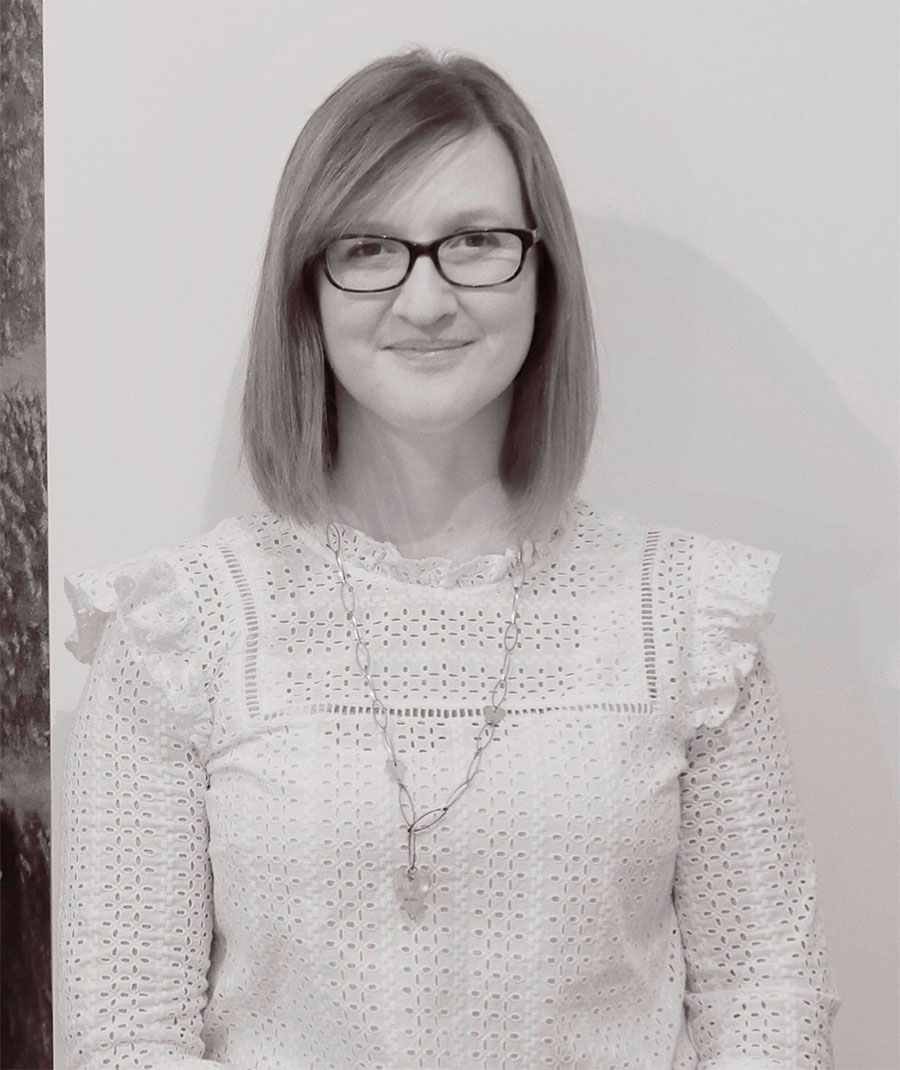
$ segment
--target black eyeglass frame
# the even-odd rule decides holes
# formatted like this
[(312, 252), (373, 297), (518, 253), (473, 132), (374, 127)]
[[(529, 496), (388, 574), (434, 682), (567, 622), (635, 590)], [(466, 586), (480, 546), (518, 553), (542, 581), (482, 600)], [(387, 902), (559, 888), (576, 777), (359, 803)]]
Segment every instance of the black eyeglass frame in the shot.
[[(528, 251), (542, 240), (538, 228), (525, 229), (517, 228), (490, 227), (456, 232), (426, 243), (419, 243), (388, 235), (354, 233), (342, 234), (330, 240), (312, 260), (322, 262), (326, 277), (333, 286), (341, 291), (355, 293), (382, 293), (398, 288), (403, 285), (410, 275), (419, 257), (426, 256), (431, 260), (440, 276), (447, 282), (456, 287), (468, 289), (479, 289), (502, 285), (512, 281), (522, 272)], [(445, 275), (438, 258), (438, 249), (445, 242), (453, 238), (486, 233), (512, 234), (522, 241), (522, 250), (519, 264), (515, 272), (502, 282), (482, 284), (466, 284), (456, 282)], [(364, 238), (392, 241), (405, 246), (410, 253), (407, 271), (397, 283), (376, 289), (356, 289), (341, 285), (331, 275), (327, 261), (327, 249), (335, 241)]]

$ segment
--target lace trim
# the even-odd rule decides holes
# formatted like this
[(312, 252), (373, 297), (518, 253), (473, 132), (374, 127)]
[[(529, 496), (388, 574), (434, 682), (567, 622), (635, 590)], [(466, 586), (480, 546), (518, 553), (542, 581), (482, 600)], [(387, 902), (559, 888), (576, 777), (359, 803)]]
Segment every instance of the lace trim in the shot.
[(656, 699), (658, 695), (654, 633), (654, 594), (652, 586), (653, 573), (660, 535), (659, 530), (651, 530), (647, 536), (643, 558), (641, 580), (641, 609), (646, 680), (650, 699)]
[[(537, 707), (509, 708), (508, 715), (511, 720), (520, 717), (544, 717), (568, 714), (617, 713), (646, 715), (658, 712), (659, 703), (622, 701), (616, 702), (599, 701), (588, 704), (554, 704)], [(407, 708), (387, 707), (389, 716), (393, 719), (412, 718), (416, 719), (467, 720), (479, 720), (483, 714), (482, 708), (470, 707), (437, 708), (431, 707), (413, 707)], [(315, 716), (332, 715), (359, 717), (371, 715), (371, 706), (364, 704), (348, 704), (321, 702), (300, 707), (299, 713)], [(297, 711), (283, 709), (278, 712), (282, 718), (289, 718), (296, 715)]]
[(258, 658), (260, 627), (251, 588), (233, 549), (229, 547), (222, 547), (222, 554), (239, 595), (247, 631), (244, 664), (244, 688), (248, 712), (254, 716), (259, 714), (258, 665)]
[[(385, 576), (402, 583), (448, 588), (473, 587), (500, 582), (510, 573), (519, 547), (508, 547), (504, 553), (486, 554), (461, 563), (442, 557), (405, 558), (394, 544), (376, 540), (360, 530), (341, 524), (344, 561), (352, 567)], [(522, 545), (526, 567), (544, 557), (565, 536), (570, 534), (589, 508), (581, 499), (572, 499), (564, 508), (553, 530), (542, 539), (527, 541)], [(299, 537), (315, 545), (320, 553), (329, 556), (324, 526), (304, 526), (291, 523), (291, 530)]]

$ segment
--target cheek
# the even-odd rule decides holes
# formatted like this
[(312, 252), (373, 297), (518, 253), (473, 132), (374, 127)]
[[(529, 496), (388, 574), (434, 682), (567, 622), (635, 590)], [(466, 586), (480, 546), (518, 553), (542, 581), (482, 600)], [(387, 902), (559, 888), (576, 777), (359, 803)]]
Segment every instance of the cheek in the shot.
[(533, 336), (536, 311), (536, 282), (532, 277), (524, 279), (521, 291), (516, 294), (516, 300), (503, 309), (497, 320), (496, 337), (503, 350), (508, 362), (521, 364), (527, 355)]
[(348, 301), (331, 286), (319, 292), (319, 309), (321, 328), (328, 358), (333, 367), (337, 368), (353, 361), (355, 353), (373, 343), (383, 312), (374, 302), (360, 301)]

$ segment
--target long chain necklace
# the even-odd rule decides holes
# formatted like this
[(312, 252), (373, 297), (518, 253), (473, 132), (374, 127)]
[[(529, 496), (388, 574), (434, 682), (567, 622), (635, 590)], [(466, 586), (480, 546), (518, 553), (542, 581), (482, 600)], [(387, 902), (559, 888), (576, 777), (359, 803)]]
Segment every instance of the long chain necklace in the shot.
[(510, 661), (520, 639), (519, 600), (527, 572), (521, 545), (514, 560), (511, 576), (514, 595), (511, 613), (503, 634), (504, 657), (498, 680), (491, 694), (490, 703), (483, 708), (483, 722), (476, 736), (474, 752), (463, 781), (452, 791), (443, 805), (418, 814), (406, 780), (406, 765), (397, 757), (388, 709), (380, 698), (371, 670), (371, 655), (356, 616), (356, 595), (343, 561), (341, 528), (331, 521), (326, 527), (327, 545), (334, 555), (341, 582), (341, 600), (355, 640), (355, 659), (368, 691), (371, 712), (387, 752), (386, 769), (392, 781), (398, 785), (400, 810), (407, 833), (407, 861), (394, 872), (394, 888), (402, 910), (413, 921), (418, 920), (425, 908), (425, 900), (432, 886), (432, 879), (428, 869), (417, 864), (416, 838), (418, 834), (438, 825), (471, 785), (479, 769), (483, 754), (492, 741), (497, 727), (507, 714), (503, 704), (507, 696)]

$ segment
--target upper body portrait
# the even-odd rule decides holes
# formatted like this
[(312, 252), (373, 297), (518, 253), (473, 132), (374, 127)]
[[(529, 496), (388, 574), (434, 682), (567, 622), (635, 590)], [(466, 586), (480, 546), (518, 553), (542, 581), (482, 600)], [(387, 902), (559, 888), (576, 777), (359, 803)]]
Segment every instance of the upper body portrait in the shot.
[(577, 235), (559, 174), (535, 119), (508, 84), (479, 60), (414, 51), (376, 61), (343, 82), (308, 120), (290, 154), (276, 196), (253, 322), (242, 416), (246, 458), (267, 510), (230, 519), (179, 547), (73, 577), (67, 585), (80, 627), (69, 648), (92, 666), (68, 755), (59, 935), (65, 1067), (156, 1069), (216, 1065), (242, 1070), (561, 1068), (592, 1070), (761, 1070), (832, 1067), (831, 1022), (840, 1002), (831, 981), (812, 856), (797, 798), (778, 696), (762, 641), (778, 554), (606, 510), (577, 494), (598, 411), (597, 355)]

